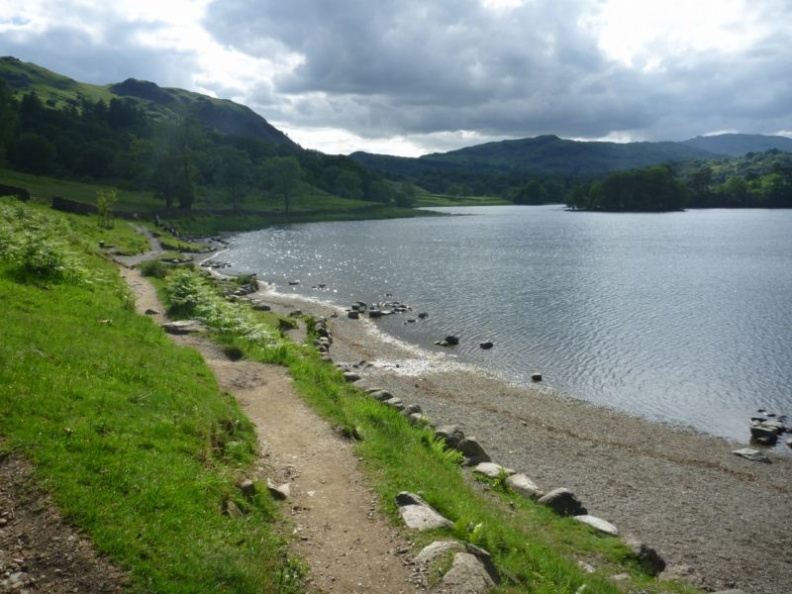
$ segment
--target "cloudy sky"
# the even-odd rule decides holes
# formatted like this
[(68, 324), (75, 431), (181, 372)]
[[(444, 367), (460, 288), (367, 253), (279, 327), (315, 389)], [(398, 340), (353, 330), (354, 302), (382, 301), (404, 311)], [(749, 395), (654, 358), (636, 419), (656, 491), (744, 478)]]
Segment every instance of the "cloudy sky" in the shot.
[(699, 135), (730, 131), (792, 135), (792, 0), (112, 0), (0, 0), (0, 55), (11, 55), (88, 83), (106, 84), (132, 77), (230, 99), (248, 105), (303, 146), (329, 153), (347, 153), (357, 150), (413, 156), (496, 140), (550, 134), (576, 139), (639, 140), (681, 140)]

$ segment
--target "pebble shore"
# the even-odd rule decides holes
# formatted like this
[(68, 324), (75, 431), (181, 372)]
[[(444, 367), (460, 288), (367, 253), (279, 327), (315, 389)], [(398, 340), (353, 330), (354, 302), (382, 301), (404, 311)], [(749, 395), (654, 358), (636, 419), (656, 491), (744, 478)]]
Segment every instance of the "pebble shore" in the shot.
[(476, 369), (457, 364), (447, 352), (423, 352), (383, 336), (371, 319), (350, 320), (337, 308), (264, 289), (254, 296), (284, 314), (294, 309), (328, 318), (334, 339), (330, 354), (335, 362), (356, 365), (364, 383), (384, 388), (408, 403), (416, 403), (438, 424), (460, 424), (467, 436), (475, 436), (496, 462), (525, 473), (545, 491), (561, 487), (572, 489), (592, 514), (616, 524), (621, 534), (632, 535), (655, 548), (669, 564), (664, 577), (681, 578), (707, 590), (740, 589), (749, 594), (784, 594), (792, 590), (792, 529), (792, 457), (770, 453), (771, 463), (756, 463), (734, 455), (732, 451), (745, 446), (683, 428), (648, 421), (572, 399), (538, 385), (519, 386)]

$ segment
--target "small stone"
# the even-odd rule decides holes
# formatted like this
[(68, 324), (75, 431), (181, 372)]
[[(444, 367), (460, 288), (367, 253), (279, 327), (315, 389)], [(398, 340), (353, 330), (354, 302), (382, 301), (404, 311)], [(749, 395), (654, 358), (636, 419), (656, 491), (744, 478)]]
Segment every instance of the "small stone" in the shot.
[(541, 382), (542, 380), (542, 374), (540, 373), (533, 373), (531, 376), (531, 380), (535, 382)]
[(753, 461), (757, 462), (770, 463), (771, 461), (767, 455), (760, 451), (755, 449), (749, 448), (744, 448), (737, 450), (733, 451), (733, 454), (747, 459)]
[(457, 446), (456, 449), (461, 452), (466, 459), (466, 462), (469, 467), (484, 462), (490, 462), (491, 458), (474, 437), (469, 437), (461, 440)]
[(666, 566), (666, 562), (655, 549), (644, 543), (632, 537), (628, 537), (624, 543), (632, 550), (634, 555), (648, 573), (653, 576), (657, 576), (665, 570)]
[(573, 516), (575, 520), (588, 525), (603, 533), (618, 537), (618, 529), (611, 523), (591, 515), (576, 515), (578, 516)]
[(560, 515), (565, 516), (587, 515), (587, 511), (578, 498), (572, 492), (565, 488), (558, 488), (548, 493), (539, 499), (538, 503), (548, 506)]
[(239, 484), (239, 488), (242, 493), (246, 498), (250, 499), (255, 496), (256, 492), (256, 486), (253, 480), (249, 479), (245, 479)]
[(276, 485), (271, 479), (267, 479), (267, 487), (270, 493), (274, 498), (279, 500), (283, 500), (287, 499), (290, 495), (290, 486), (288, 483), (280, 485)]
[(416, 529), (421, 531), (435, 528), (452, 527), (453, 523), (449, 520), (445, 518), (420, 497), (414, 494), (407, 492), (400, 492), (395, 498), (401, 516), (408, 528)]
[(460, 425), (445, 425), (440, 427), (435, 431), (434, 438), (436, 441), (441, 439), (445, 441), (448, 448), (457, 449), (458, 444), (466, 437)]
[(473, 472), (492, 478), (496, 479), (502, 476), (510, 476), (515, 474), (514, 470), (507, 468), (495, 463), (489, 462), (481, 462), (473, 470)]
[(539, 488), (527, 475), (520, 473), (509, 476), (505, 483), (524, 497), (532, 499), (540, 499), (544, 494)]

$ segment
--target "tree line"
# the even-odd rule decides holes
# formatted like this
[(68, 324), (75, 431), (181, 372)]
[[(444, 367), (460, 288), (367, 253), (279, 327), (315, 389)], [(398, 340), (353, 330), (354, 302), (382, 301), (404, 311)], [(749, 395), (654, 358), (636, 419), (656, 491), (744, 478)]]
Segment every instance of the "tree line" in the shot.
[(694, 161), (673, 165), (660, 165), (627, 171), (615, 172), (596, 182), (576, 185), (567, 195), (565, 201), (570, 208), (577, 210), (612, 211), (669, 211), (687, 208), (792, 208), (792, 154), (772, 149), (762, 153), (749, 153), (742, 157), (718, 161)]
[(185, 108), (170, 120), (150, 118), (135, 100), (121, 97), (94, 101), (82, 96), (64, 107), (43, 101), (34, 90), (16, 98), (0, 78), (0, 164), (26, 173), (116, 184), (122, 188), (151, 191), (169, 208), (191, 209), (199, 199), (206, 205), (235, 209), (254, 207), (268, 197), (278, 197), (286, 211), (292, 208), (295, 197), (308, 186), (325, 193), (346, 198), (409, 207), (414, 200), (414, 192), (403, 184), (388, 183), (378, 174), (343, 156), (330, 156), (314, 151), (269, 143), (256, 137), (221, 134), (202, 125), (190, 108)]

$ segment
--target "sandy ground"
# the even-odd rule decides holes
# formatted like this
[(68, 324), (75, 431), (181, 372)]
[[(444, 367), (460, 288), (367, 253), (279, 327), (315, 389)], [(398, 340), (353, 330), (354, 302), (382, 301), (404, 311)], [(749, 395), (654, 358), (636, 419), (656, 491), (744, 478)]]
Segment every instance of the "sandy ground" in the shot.
[[(577, 494), (592, 514), (614, 523), (623, 535), (632, 535), (656, 549), (669, 564), (668, 576), (684, 576), (689, 582), (708, 590), (739, 588), (750, 594), (788, 594), (792, 587), (792, 457), (772, 455), (772, 464), (752, 462), (734, 455), (733, 450), (747, 445), (651, 422), (587, 404), (538, 387), (515, 387), (475, 370), (450, 369), (439, 359), (417, 360), (415, 351), (402, 345), (378, 339), (371, 320), (350, 320), (342, 314), (329, 320), (336, 341), (330, 351), (335, 362), (358, 363), (365, 359), (363, 382), (390, 390), (406, 402), (418, 404), (437, 424), (460, 424), (468, 435), (477, 437), (495, 461), (529, 475), (544, 491), (564, 486)], [(255, 297), (284, 312), (296, 308), (318, 315), (330, 316), (338, 310), (265, 291)]]

